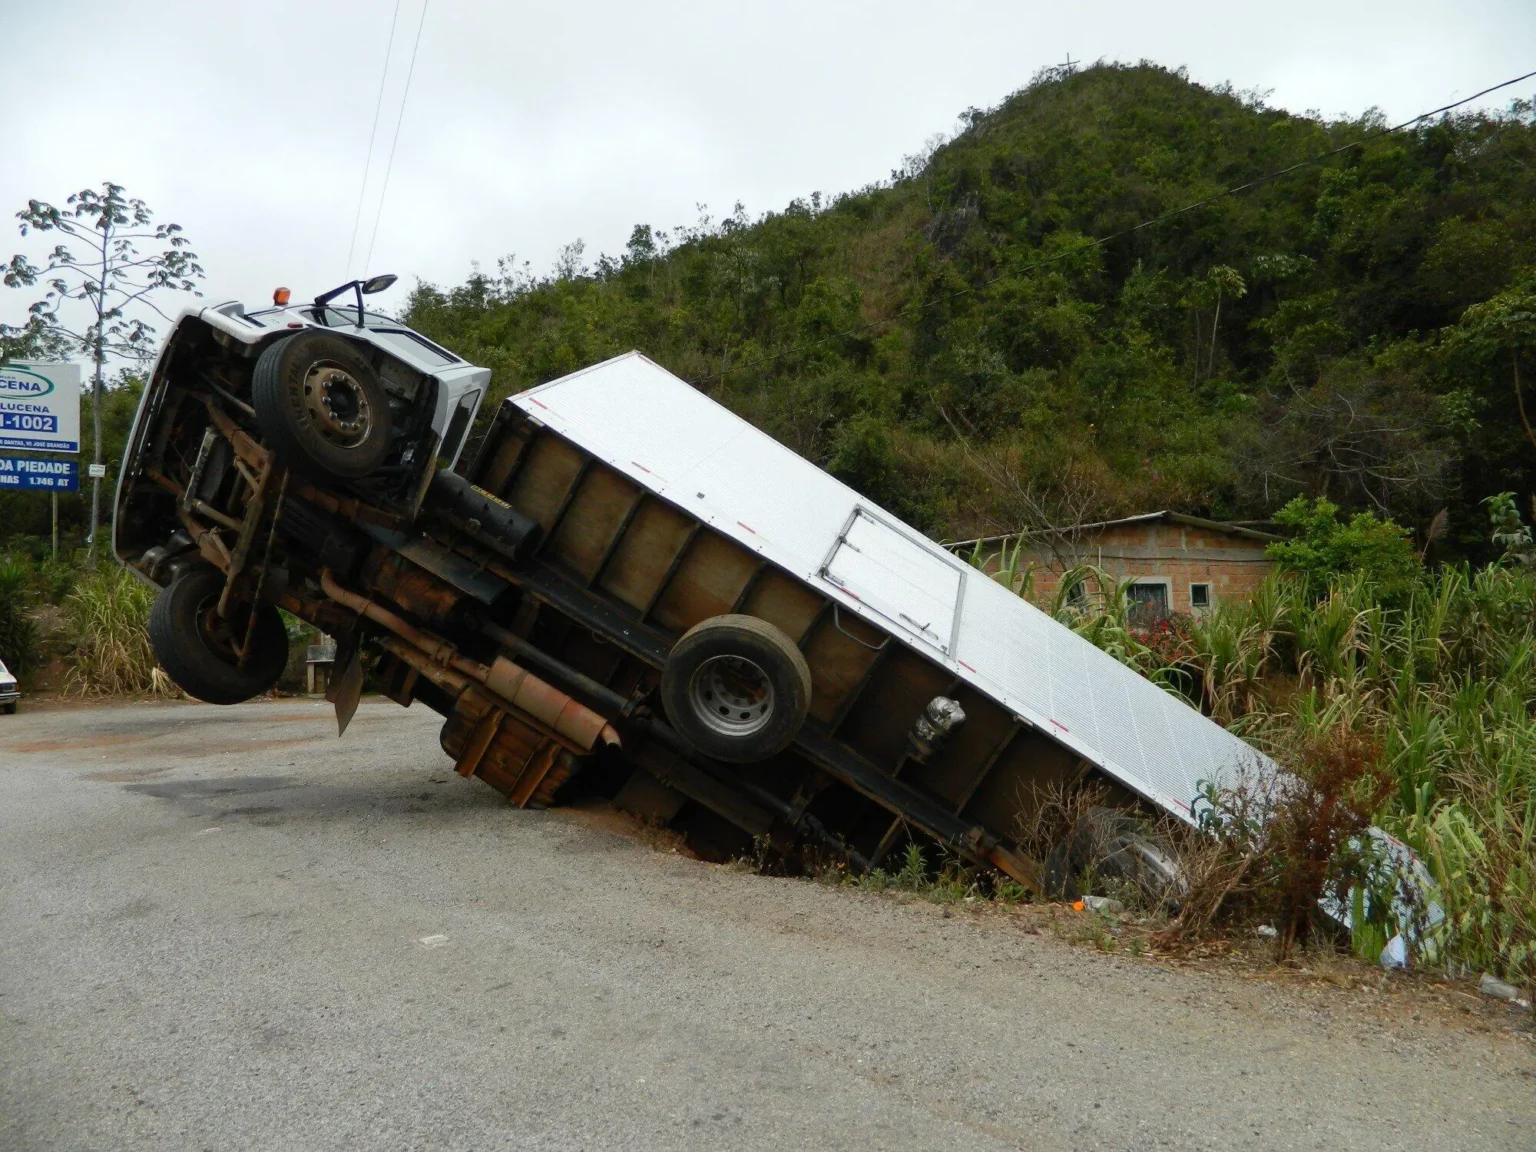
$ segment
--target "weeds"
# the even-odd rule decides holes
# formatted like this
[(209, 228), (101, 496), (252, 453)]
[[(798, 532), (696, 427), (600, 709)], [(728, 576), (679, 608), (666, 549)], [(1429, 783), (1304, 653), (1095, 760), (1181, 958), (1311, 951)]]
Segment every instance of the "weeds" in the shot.
[(177, 692), (167, 676), (158, 668), (148, 641), (147, 618), (154, 595), (123, 568), (104, 567), (82, 578), (64, 601), (66, 632), (74, 654), (65, 687), (66, 692), (86, 696), (147, 693), (172, 697)]
[[(866, 891), (877, 892), (892, 891), (908, 893), (938, 903), (956, 903), (989, 895), (975, 871), (957, 859), (946, 856), (935, 870), (930, 868), (922, 847), (915, 841), (905, 847), (899, 868), (893, 872), (877, 867), (857, 876), (843, 873), (840, 881)], [(1012, 885), (1008, 897), (1016, 901), (1026, 894), (1016, 885)]]
[(1329, 731), (1300, 736), (1286, 759), (1292, 771), (1269, 779), (1252, 778), (1235, 787), (1207, 786), (1196, 809), (1202, 837), (1185, 842), (1182, 856), (1189, 887), (1183, 908), (1163, 936), (1165, 942), (1197, 940), (1213, 929), (1267, 922), (1277, 927), (1276, 954), (1283, 961), (1297, 944), (1305, 944), (1319, 915), (1319, 901), (1327, 898), (1346, 908), (1355, 899), (1354, 925), (1362, 936), (1369, 932), (1378, 953), (1387, 940), (1382, 933), (1391, 897), (1371, 895), (1381, 887), (1370, 825), (1396, 784), (1384, 766), (1377, 741), (1342, 724)]
[[(1177, 845), (1189, 888), (1169, 933), (1186, 940), (1246, 916), (1275, 915), (1293, 943), (1305, 938), (1305, 894), (1316, 888), (1325, 848), (1361, 842), (1350, 829), (1373, 823), (1412, 846), (1429, 868), (1447, 919), (1422, 940), (1421, 958), (1494, 972), (1513, 983), (1536, 987), (1536, 572), (1526, 560), (1526, 531), (1508, 507), (1496, 527), (1507, 547), (1505, 561), (1482, 568), (1450, 567), (1428, 572), (1386, 601), (1360, 574), (1345, 575), (1312, 592), (1299, 581), (1274, 576), (1246, 603), (1225, 603), (1204, 619), (1174, 618), (1158, 629), (1137, 627), (1128, 615), (1124, 585), (1088, 565), (1063, 573), (1055, 597), (1041, 609), (1277, 758), (1302, 780), (1298, 794), (1256, 808), (1257, 798), (1222, 797), (1227, 813), (1218, 835)], [(1376, 949), (1383, 927), (1379, 903), (1359, 888), (1367, 915), (1353, 918), (1357, 951)], [(1344, 860), (1323, 879), (1324, 889), (1360, 872), (1369, 862)], [(1018, 577), (1015, 556), (1007, 582), (1028, 596), (1035, 581)]]

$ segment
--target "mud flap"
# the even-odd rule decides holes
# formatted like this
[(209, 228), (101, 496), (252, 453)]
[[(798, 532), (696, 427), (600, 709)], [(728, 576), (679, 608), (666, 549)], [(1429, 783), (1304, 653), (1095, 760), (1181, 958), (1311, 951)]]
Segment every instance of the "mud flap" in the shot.
[(338, 729), (338, 737), (344, 733), (357, 709), (363, 687), (364, 677), (357, 646), (353, 645), (344, 673), (328, 687), (326, 698), (334, 703)]

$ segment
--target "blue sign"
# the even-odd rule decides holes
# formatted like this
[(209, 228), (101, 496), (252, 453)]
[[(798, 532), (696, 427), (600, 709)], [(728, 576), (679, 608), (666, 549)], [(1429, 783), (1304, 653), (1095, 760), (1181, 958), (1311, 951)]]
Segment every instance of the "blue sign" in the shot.
[(78, 491), (79, 470), (77, 462), (72, 460), (33, 459), (11, 456), (0, 456), (0, 490)]

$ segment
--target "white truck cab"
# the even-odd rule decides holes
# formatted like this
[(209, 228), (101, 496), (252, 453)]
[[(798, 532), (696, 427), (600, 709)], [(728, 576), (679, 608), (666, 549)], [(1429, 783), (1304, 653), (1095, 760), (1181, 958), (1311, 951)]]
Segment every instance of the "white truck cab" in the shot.
[[(489, 385), (490, 370), (468, 363), (392, 317), (366, 309), (364, 298), (395, 283), (392, 275), (348, 282), (305, 303), (293, 303), (288, 289), (277, 289), (272, 306), (253, 310), (235, 301), (182, 311), (159, 353), (131, 430), (118, 482), (113, 519), (114, 552), (123, 563), (154, 584), (162, 584), (157, 548), (184, 547), (195, 526), (221, 533), (244, 511), (246, 490), (230, 487), (251, 462), (240, 457), (239, 444), (254, 443), (298, 483), (311, 483), (402, 524), (411, 522), (435, 474), (453, 469)], [(198, 551), (221, 547), (209, 540)]]

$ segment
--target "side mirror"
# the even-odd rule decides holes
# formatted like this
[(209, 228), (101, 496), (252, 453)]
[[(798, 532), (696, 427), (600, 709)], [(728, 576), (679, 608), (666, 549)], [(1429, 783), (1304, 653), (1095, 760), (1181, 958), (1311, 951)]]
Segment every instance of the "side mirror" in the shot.
[(398, 277), (393, 274), (384, 274), (367, 279), (361, 286), (361, 292), (366, 295), (375, 294), (386, 290), (397, 282)]

